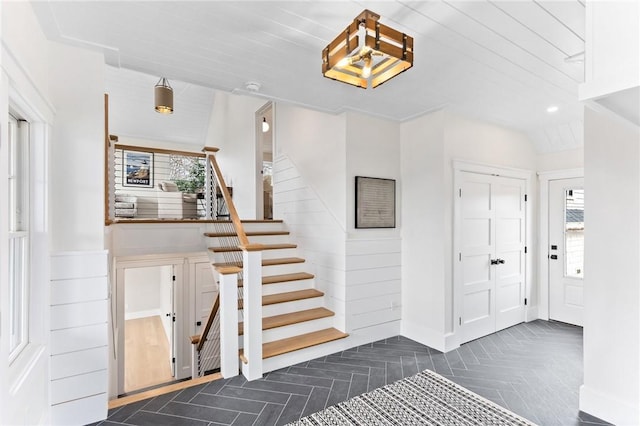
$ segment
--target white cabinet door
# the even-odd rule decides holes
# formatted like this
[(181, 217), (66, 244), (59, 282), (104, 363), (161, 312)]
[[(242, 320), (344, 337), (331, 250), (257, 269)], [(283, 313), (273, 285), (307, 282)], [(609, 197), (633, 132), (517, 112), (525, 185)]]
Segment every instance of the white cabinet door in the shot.
[(582, 177), (572, 179), (563, 179), (550, 181), (549, 188), (549, 318), (555, 320), (582, 326), (583, 322), (584, 227), (584, 183)]
[(507, 327), (520, 323), (524, 320), (525, 274), (525, 228), (526, 224), (525, 203), (525, 180), (473, 173), (463, 172), (458, 195), (459, 221), (456, 225), (460, 236), (459, 271), (459, 283), (461, 302), (461, 315), (459, 321), (462, 343), (481, 337)]
[(195, 311), (196, 322), (201, 325), (195, 324), (194, 336), (199, 334), (205, 325), (214, 302), (218, 294), (218, 285), (215, 281), (211, 264), (209, 262), (195, 263)]

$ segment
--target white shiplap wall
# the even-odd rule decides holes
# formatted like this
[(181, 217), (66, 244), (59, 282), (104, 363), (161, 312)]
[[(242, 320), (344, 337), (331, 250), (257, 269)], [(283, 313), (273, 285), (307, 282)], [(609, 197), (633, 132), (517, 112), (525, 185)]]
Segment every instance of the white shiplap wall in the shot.
[(295, 164), (286, 155), (274, 159), (273, 171), (274, 193), (274, 217), (283, 219), (299, 249), (300, 256), (306, 259), (305, 271), (315, 274), (315, 287), (324, 292), (326, 306), (336, 314), (334, 326), (342, 330), (346, 330), (345, 317), (346, 292), (345, 271), (345, 232), (313, 189), (304, 180)]
[(69, 252), (51, 255), (51, 420), (54, 425), (82, 425), (105, 419), (107, 414), (108, 364), (108, 336), (107, 332), (108, 308), (107, 251), (91, 251), (89, 252)]
[[(324, 292), (327, 307), (336, 313), (334, 327), (352, 333), (367, 334), (366, 328), (384, 326), (385, 333), (399, 334), (400, 309), (401, 241), (399, 237), (377, 238), (371, 235), (365, 239), (351, 239), (312, 186), (305, 181), (304, 176), (289, 157), (282, 155), (274, 160), (274, 212), (276, 217), (284, 220), (300, 250), (300, 255), (306, 259), (306, 269), (315, 275), (315, 287)], [(375, 333), (376, 338), (380, 338), (380, 333)]]
[(348, 309), (347, 322), (350, 330), (355, 330), (401, 320), (401, 238), (384, 238), (382, 239), (368, 239), (348, 240), (346, 244), (346, 297)]

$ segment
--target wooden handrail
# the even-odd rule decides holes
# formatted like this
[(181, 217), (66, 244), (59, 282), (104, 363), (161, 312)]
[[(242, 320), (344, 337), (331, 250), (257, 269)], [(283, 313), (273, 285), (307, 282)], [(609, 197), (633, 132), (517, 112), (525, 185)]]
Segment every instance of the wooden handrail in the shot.
[(163, 154), (176, 155), (190, 157), (204, 158), (206, 155), (203, 153), (175, 150), (166, 149), (149, 147), (138, 146), (119, 144), (115, 144), (115, 150), (124, 150), (142, 152), (150, 152), (158, 154)]
[(209, 155), (208, 157), (217, 179), (224, 199), (226, 203), (230, 218), (236, 231), (241, 247), (246, 247), (250, 245), (242, 224), (232, 199), (214, 155)]
[(218, 311), (220, 302), (220, 297), (218, 292), (218, 294), (213, 305), (204, 328), (201, 334), (197, 340), (192, 337), (192, 342), (193, 344), (197, 343), (197, 352), (201, 351), (206, 341), (206, 337), (210, 330), (213, 323), (215, 317)]

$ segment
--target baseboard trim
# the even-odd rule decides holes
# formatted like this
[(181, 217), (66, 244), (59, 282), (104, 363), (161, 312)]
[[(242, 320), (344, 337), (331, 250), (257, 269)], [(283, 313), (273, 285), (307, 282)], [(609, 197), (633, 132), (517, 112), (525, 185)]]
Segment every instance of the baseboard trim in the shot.
[(604, 394), (585, 385), (580, 386), (579, 405), (579, 409), (584, 412), (616, 425), (636, 425), (640, 424), (640, 407), (632, 402), (624, 401), (607, 394)]
[(536, 306), (529, 306), (526, 308), (525, 315), (525, 322), (530, 322), (540, 318), (539, 317), (538, 307)]
[(109, 409), (119, 408), (125, 405), (151, 398), (198, 385), (221, 379), (222, 379), (221, 373), (215, 373), (213, 374), (176, 383), (150, 390), (114, 399), (109, 400), (108, 405)]
[(128, 320), (137, 319), (156, 316), (161, 316), (161, 312), (160, 309), (153, 309), (151, 310), (139, 311), (127, 313), (125, 313), (125, 321)]
[(458, 336), (454, 333), (448, 333), (444, 335), (445, 339), (445, 352), (448, 352), (456, 349), (460, 347), (460, 344)]

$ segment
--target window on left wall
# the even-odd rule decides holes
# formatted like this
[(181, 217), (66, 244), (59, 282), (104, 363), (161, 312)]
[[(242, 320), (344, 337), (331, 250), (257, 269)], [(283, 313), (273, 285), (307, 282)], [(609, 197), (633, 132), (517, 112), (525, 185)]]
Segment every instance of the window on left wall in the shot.
[(29, 286), (30, 280), (29, 273), (30, 255), (29, 212), (30, 186), (29, 181), (29, 123), (10, 114), (8, 124), (9, 142), (8, 146), (9, 160), (9, 195), (8, 199), (9, 215), (9, 341), (9, 362), (13, 361), (27, 345), (29, 341)]

